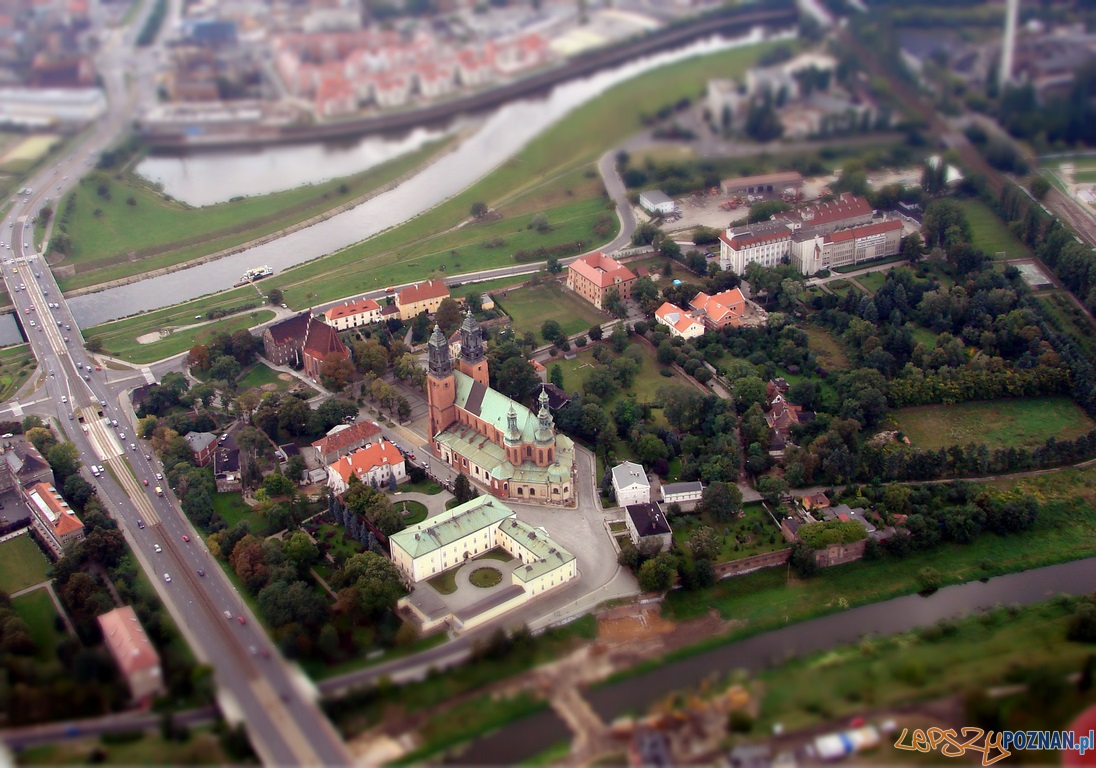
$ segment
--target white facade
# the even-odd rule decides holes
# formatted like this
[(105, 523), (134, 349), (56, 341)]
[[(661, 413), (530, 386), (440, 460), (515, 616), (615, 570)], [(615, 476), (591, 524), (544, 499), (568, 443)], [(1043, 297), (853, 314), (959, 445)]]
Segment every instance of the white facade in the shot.
[(340, 331), (372, 324), (381, 320), (381, 307), (377, 302), (371, 299), (363, 299), (345, 303), (331, 308), (324, 313), (325, 322)]
[(764, 226), (764, 233), (755, 235), (748, 227), (738, 231), (730, 229), (721, 237), (720, 250), (720, 265), (723, 270), (731, 271), (739, 275), (743, 274), (747, 264), (755, 262), (764, 267), (774, 267), (779, 265), (790, 255), (791, 239), (791, 231), (786, 225), (767, 222), (761, 225), (753, 225), (759, 229)]
[(612, 483), (616, 499), (616, 503), (620, 506), (625, 506), (650, 502), (650, 484), (641, 465), (627, 461), (612, 468)]
[(660, 190), (648, 190), (640, 194), (639, 199), (640, 205), (646, 210), (651, 213), (661, 215), (668, 215), (674, 213), (676, 206), (675, 202)]
[(705, 331), (705, 327), (702, 321), (673, 304), (667, 302), (655, 312), (657, 322), (667, 327), (671, 335), (686, 339), (696, 338), (703, 335)]
[(371, 444), (337, 460), (328, 467), (328, 485), (336, 495), (348, 490), (350, 478), (355, 475), (363, 484), (378, 487), (386, 487), (393, 477), (398, 484), (407, 478), (404, 459), (395, 446), (387, 441), (382, 440), (376, 444)]
[(676, 503), (680, 504), (701, 501), (703, 492), (703, 485), (699, 482), (685, 482), (681, 483), (663, 484), (661, 488), (662, 501), (667, 504), (672, 503)]
[(894, 220), (837, 232), (832, 234), (808, 233), (794, 238), (791, 249), (791, 261), (805, 275), (812, 275), (821, 270), (854, 265), (875, 259), (896, 255), (901, 248), (902, 225), (900, 221)]

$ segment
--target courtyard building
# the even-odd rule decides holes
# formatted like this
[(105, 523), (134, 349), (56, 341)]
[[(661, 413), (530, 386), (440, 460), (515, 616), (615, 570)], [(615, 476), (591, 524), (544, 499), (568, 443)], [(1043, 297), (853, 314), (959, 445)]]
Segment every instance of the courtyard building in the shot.
[(631, 290), (637, 277), (632, 271), (615, 260), (598, 251), (578, 258), (568, 265), (566, 283), (567, 287), (594, 305), (597, 309), (604, 309), (607, 295), (610, 290), (616, 290), (623, 301), (631, 298)]
[(611, 469), (612, 483), (616, 501), (619, 506), (625, 506), (650, 502), (650, 484), (642, 466), (629, 461), (625, 461)]

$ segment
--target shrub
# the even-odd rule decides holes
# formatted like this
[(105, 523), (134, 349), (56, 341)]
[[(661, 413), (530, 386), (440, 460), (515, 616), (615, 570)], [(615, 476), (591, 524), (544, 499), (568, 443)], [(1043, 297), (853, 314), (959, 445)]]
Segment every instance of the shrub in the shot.
[(922, 594), (930, 594), (938, 590), (942, 580), (942, 575), (937, 569), (930, 567), (926, 567), (919, 570), (917, 576), (917, 580)]

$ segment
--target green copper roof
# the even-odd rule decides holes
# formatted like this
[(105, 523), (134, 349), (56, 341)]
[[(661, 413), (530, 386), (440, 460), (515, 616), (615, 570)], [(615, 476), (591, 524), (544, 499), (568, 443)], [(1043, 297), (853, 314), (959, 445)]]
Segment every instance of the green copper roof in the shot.
[(478, 433), (469, 426), (456, 423), (434, 437), (437, 443), (443, 445), (489, 472), (491, 477), (500, 480), (533, 483), (559, 483), (569, 480), (574, 462), (574, 443), (568, 436), (558, 434), (554, 436), (556, 462), (546, 467), (540, 467), (531, 461), (525, 461), (517, 467), (507, 461), (504, 449)]
[(487, 496), (482, 496), (408, 527), (390, 537), (390, 542), (398, 545), (413, 558), (417, 558), (450, 544), (468, 535), (512, 516), (514, 512), (497, 499)]
[(575, 559), (573, 555), (561, 547), (542, 530), (531, 526), (514, 518), (501, 522), (500, 530), (531, 551), (538, 559), (532, 563), (517, 566), (512, 573), (516, 579), (526, 583)]
[(493, 389), (486, 387), (464, 374), (455, 371), (456, 393), (456, 405), (464, 409), (495, 427), (505, 436), (509, 435), (507, 415), (512, 406), (517, 416), (517, 426), (521, 442), (534, 443), (539, 423), (535, 414), (529, 409)]

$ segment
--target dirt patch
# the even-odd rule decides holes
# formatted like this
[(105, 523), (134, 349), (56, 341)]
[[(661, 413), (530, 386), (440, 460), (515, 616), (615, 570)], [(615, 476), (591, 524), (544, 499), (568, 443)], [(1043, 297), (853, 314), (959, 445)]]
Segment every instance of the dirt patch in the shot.
[(159, 331), (142, 334), (136, 338), (137, 343), (142, 344), (149, 344), (157, 342), (163, 339), (166, 334)]
[(281, 381), (290, 382), (294, 380), (294, 377), (287, 373), (282, 372), (278, 374), (277, 378)]
[(608, 644), (619, 644), (654, 639), (675, 630), (675, 624), (661, 617), (659, 606), (643, 609), (636, 611), (634, 606), (628, 606), (628, 612), (609, 612), (598, 618), (598, 640)]

